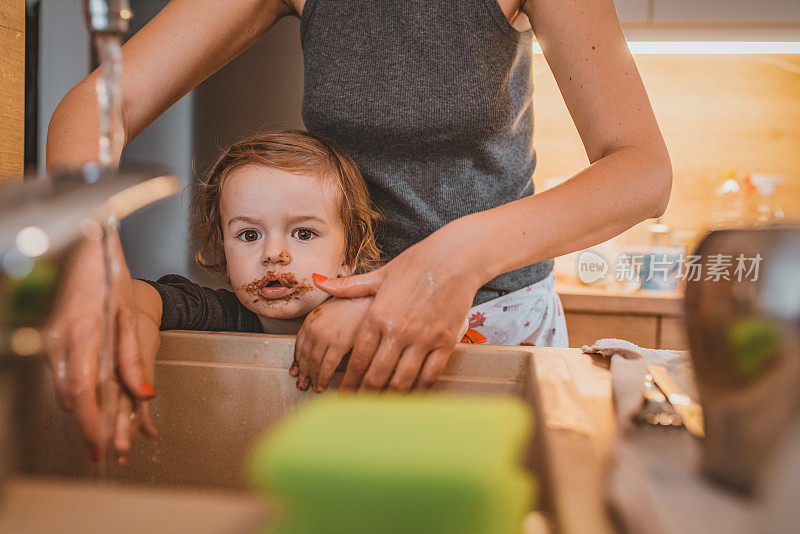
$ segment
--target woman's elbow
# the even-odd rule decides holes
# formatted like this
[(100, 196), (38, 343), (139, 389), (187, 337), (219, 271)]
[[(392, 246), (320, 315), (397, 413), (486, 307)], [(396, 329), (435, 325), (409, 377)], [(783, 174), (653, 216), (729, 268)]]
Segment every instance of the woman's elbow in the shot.
[(652, 213), (648, 218), (657, 218), (663, 216), (667, 208), (669, 202), (672, 186), (673, 173), (670, 159), (667, 154), (665, 157), (661, 158), (659, 162), (653, 166), (653, 170), (652, 179), (653, 183), (652, 206)]

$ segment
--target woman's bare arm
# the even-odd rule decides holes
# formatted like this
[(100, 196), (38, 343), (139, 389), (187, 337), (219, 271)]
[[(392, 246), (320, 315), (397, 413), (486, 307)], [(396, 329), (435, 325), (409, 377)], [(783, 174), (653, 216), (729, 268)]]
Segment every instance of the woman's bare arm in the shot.
[[(123, 69), (121, 80), (123, 123), (126, 143), (131, 140), (168, 107), (258, 39), (281, 17), (293, 11), (284, 0), (172, 0), (158, 15), (123, 46)], [(97, 366), (104, 309), (100, 280), (106, 275), (100, 243), (86, 240), (65, 278), (63, 294), (54, 308), (48, 328), (48, 351), (59, 397), (66, 408), (75, 412), (81, 430), (94, 459), (103, 448), (98, 426), (99, 410), (96, 394), (96, 373), (89, 372)], [(111, 311), (117, 328), (116, 363), (127, 390), (141, 402), (153, 397), (152, 362), (148, 361), (157, 346), (161, 309), (153, 289), (132, 282), (118, 237), (114, 234), (112, 254), (120, 268), (116, 273), (112, 287), (114, 307)], [(51, 119), (47, 141), (47, 169), (76, 166), (98, 158), (98, 116), (94, 86), (95, 72), (77, 85), (62, 101)], [(115, 444), (118, 454), (126, 455), (129, 433), (123, 424)], [(138, 324), (139, 315), (150, 335), (142, 337)], [(148, 312), (142, 316), (135, 303), (146, 304)]]
[(384, 388), (406, 390), (413, 386), (427, 388), (443, 371), (461, 323), (479, 286), (502, 273), (603, 242), (646, 218), (662, 215), (668, 203), (672, 176), (670, 160), (644, 88), (625, 41), (611, 0), (528, 0), (522, 9), (530, 21), (584, 144), (591, 165), (561, 185), (551, 189), (490, 210), (469, 215), (452, 221), (372, 273), (316, 283), (319, 288), (335, 296), (347, 298), (376, 295), (355, 341), (342, 388)]
[[(172, 0), (144, 27), (123, 45), (123, 68), (121, 78), (123, 121), (126, 143), (133, 139), (148, 125), (178, 100), (260, 38), (280, 18), (294, 12), (287, 0)], [(47, 169), (70, 167), (96, 160), (98, 152), (98, 115), (94, 85), (97, 74), (96, 70), (74, 87), (59, 104), (50, 121), (47, 139)]]
[(474, 263), (485, 266), (484, 277), (487, 281), (500, 273), (581, 249), (609, 239), (645, 219), (663, 215), (669, 199), (672, 179), (670, 159), (643, 84), (627, 45), (611, 0), (528, 0), (523, 7), (582, 140), (591, 165), (562, 184), (539, 194), (487, 211), (465, 217), (454, 224), (482, 228), (481, 237), (473, 241)]

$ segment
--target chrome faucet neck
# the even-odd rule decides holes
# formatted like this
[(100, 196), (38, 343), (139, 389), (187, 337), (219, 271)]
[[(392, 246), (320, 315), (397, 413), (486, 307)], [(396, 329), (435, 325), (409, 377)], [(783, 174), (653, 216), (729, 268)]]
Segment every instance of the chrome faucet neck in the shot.
[(112, 33), (122, 35), (126, 34), (129, 29), (129, 24), (132, 17), (129, 0), (83, 0), (83, 5), (87, 26), (90, 33)]

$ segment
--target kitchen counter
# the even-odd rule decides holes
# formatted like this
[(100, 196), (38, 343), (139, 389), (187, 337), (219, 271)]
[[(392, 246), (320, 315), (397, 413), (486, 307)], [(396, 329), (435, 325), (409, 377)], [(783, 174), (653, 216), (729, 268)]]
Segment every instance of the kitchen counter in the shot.
[(218, 491), (202, 491), (186, 489), (155, 489), (151, 487), (133, 487), (63, 479), (18, 477), (10, 480), (4, 490), (0, 518), (0, 532), (35, 534), (83, 534), (87, 532), (112, 532), (118, 534), (166, 533), (221, 534), (241, 534), (257, 532), (270, 516), (264, 500), (252, 495)]
[(598, 286), (586, 286), (576, 281), (558, 278), (555, 285), (556, 291), (560, 296), (565, 313), (571, 346), (576, 347), (592, 343), (599, 338), (611, 337), (629, 340), (641, 346), (653, 348), (684, 349), (688, 347), (683, 324), (683, 290), (664, 291), (642, 290), (631, 292)]
[(680, 316), (683, 312), (683, 292), (679, 290), (661, 291), (642, 289), (631, 292), (618, 289), (591, 285), (587, 286), (577, 282), (558, 280), (555, 285), (555, 289), (560, 296), (564, 307), (570, 309), (578, 311), (605, 311), (611, 313), (631, 313)]
[(608, 370), (594, 364), (591, 358), (578, 349), (536, 348), (532, 351), (531, 382), (535, 385), (533, 396), (536, 409), (538, 437), (542, 446), (544, 458), (543, 474), (548, 491), (546, 508), (549, 516), (563, 534), (591, 532), (597, 534), (617, 532), (604, 503), (603, 469), (610, 457), (615, 425), (611, 393), (611, 376)]

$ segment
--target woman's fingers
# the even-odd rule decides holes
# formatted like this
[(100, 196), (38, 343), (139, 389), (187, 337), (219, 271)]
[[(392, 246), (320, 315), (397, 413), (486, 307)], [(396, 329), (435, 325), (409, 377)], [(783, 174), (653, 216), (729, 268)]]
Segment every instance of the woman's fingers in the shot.
[(319, 367), (317, 375), (314, 381), (314, 390), (319, 393), (325, 391), (329, 385), (335, 371), (344, 356), (351, 349), (333, 346), (328, 348)]
[(376, 391), (382, 391), (386, 386), (400, 358), (400, 349), (396, 340), (390, 336), (383, 336), (380, 345), (374, 355), (365, 374), (364, 374), (359, 391), (363, 392)]
[(344, 391), (356, 391), (362, 383), (362, 380), (369, 367), (375, 353), (380, 345), (381, 337), (380, 331), (368, 321), (361, 329), (356, 339), (340, 389)]
[(396, 366), (389, 382), (388, 387), (389, 391), (402, 392), (407, 392), (411, 390), (422, 366), (427, 351), (417, 346), (413, 345), (405, 349)]
[(132, 449), (133, 436), (138, 431), (149, 439), (157, 437), (158, 433), (151, 421), (149, 401), (136, 401), (126, 394), (121, 394), (118, 403), (118, 410), (113, 441), (116, 465), (126, 466)]
[(113, 438), (113, 442), (115, 461), (117, 465), (122, 466), (126, 465), (131, 448), (131, 443), (135, 418), (134, 405), (131, 399), (128, 395), (123, 393), (119, 396), (117, 413)]
[(137, 412), (137, 417), (140, 423), (140, 432), (146, 437), (150, 439), (157, 437), (158, 433), (151, 420), (150, 411), (150, 401), (145, 401), (140, 403)]
[(70, 363), (67, 369), (68, 385), (68, 395), (81, 432), (90, 449), (90, 453), (94, 462), (99, 460), (102, 443), (99, 430), (99, 410), (96, 395), (97, 371), (97, 361), (100, 345), (100, 327), (81, 332), (76, 328), (71, 329), (67, 334), (68, 342), (67, 357)]
[(447, 349), (441, 348), (429, 353), (425, 361), (414, 385), (414, 389), (424, 391), (429, 390), (442, 374), (452, 352), (452, 348)]
[(119, 309), (116, 317), (117, 337), (117, 361), (120, 375), (124, 384), (132, 394), (141, 399), (149, 399), (155, 396), (155, 392), (152, 386), (145, 378), (144, 367), (141, 356), (137, 335), (137, 314), (127, 305)]
[(61, 325), (50, 324), (46, 329), (45, 340), (48, 359), (53, 375), (54, 383), (59, 402), (64, 409), (68, 411), (72, 411), (74, 406), (69, 395), (68, 386), (69, 381), (67, 374), (67, 348), (64, 341), (65, 332)]
[(369, 273), (341, 278), (327, 278), (321, 275), (314, 273), (312, 276), (318, 288), (336, 297), (347, 298), (351, 298), (364, 297), (374, 295), (384, 279), (384, 272), (380, 268)]

